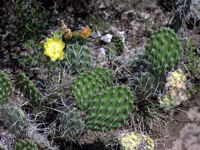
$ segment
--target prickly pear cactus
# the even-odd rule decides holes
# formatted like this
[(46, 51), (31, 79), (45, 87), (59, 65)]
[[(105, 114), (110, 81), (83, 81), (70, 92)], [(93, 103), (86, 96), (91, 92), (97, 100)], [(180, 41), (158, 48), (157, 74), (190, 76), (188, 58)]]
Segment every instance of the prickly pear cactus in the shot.
[(76, 99), (78, 107), (82, 110), (86, 110), (92, 99), (91, 99), (94, 94), (100, 92), (103, 88), (105, 84), (98, 78), (98, 76), (91, 72), (83, 72), (77, 77), (76, 78), (72, 86), (72, 94), (75, 99)]
[(84, 131), (85, 125), (84, 113), (76, 108), (74, 107), (69, 106), (65, 107), (63, 111), (60, 115), (60, 122), (59, 131), (58, 135), (61, 136), (62, 139), (69, 140), (76, 140), (80, 138), (82, 132)]
[[(66, 69), (70, 72), (75, 74), (78, 73), (79, 73), (85, 70), (89, 70), (93, 66), (93, 62), (90, 55), (90, 51), (89, 51), (87, 46), (86, 45), (74, 44), (70, 45), (70, 43), (67, 47), (66, 56), (67, 61), (67, 65)], [(65, 61), (64, 63), (66, 63)]]
[(25, 95), (26, 98), (29, 99), (31, 104), (35, 106), (39, 106), (41, 104), (41, 100), (42, 96), (39, 92), (39, 91), (33, 83), (34, 82), (29, 81), (29, 80), (23, 72), (19, 71), (17, 73), (17, 77), (18, 85), (19, 85), (21, 90)]
[(149, 64), (149, 65), (153, 70), (154, 73), (158, 74), (163, 73), (167, 71), (170, 71), (172, 68), (173, 67), (177, 65), (182, 54), (182, 50), (178, 36), (174, 33), (174, 31), (168, 28), (164, 27), (157, 30), (152, 34), (151, 38), (147, 41), (147, 45), (145, 53), (146, 53), (147, 60)]
[(0, 72), (0, 103), (6, 102), (8, 99), (8, 97), (10, 97), (12, 93), (12, 84), (8, 77), (9, 76), (7, 76), (2, 72)]
[(19, 141), (18, 142), (15, 146), (15, 150), (38, 150), (36, 143), (35, 145), (33, 141), (26, 139), (24, 139)]
[(22, 137), (26, 136), (26, 130), (29, 125), (29, 123), (24, 112), (23, 113), (22, 109), (17, 106), (11, 106), (7, 104), (3, 104), (0, 109), (1, 116), (0, 118), (4, 120), (5, 120), (5, 122), (4, 126), (8, 128), (10, 132), (14, 134), (18, 137)]
[(147, 99), (149, 99), (154, 96), (157, 96), (157, 94), (164, 90), (165, 85), (166, 81), (166, 78), (163, 76), (162, 75), (158, 77), (153, 76), (153, 75), (148, 72), (143, 72), (137, 79), (136, 81), (135, 79), (135, 84), (133, 85), (135, 93), (136, 93), (137, 97), (138, 97), (142, 100)]
[(99, 76), (98, 78), (104, 82), (106, 86), (110, 86), (113, 82), (114, 78), (114, 76), (112, 72), (112, 71), (107, 68), (101, 67), (102, 66), (93, 68), (93, 70), (92, 70), (95, 74)]
[(125, 86), (115, 85), (117, 86), (105, 88), (104, 90), (97, 94), (93, 96), (93, 100), (91, 103), (87, 112), (87, 125), (89, 129), (94, 130), (110, 130), (118, 128), (120, 125), (124, 125), (126, 123), (130, 116), (134, 108), (133, 106), (134, 100), (131, 90), (127, 87)]

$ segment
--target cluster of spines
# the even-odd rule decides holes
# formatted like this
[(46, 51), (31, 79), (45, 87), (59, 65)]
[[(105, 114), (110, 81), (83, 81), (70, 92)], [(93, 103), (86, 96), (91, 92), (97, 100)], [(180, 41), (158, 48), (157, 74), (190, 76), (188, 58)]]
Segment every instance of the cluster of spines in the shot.
[(6, 102), (11, 95), (12, 93), (12, 84), (8, 77), (9, 76), (7, 76), (2, 72), (0, 72), (0, 103)]
[(24, 94), (27, 99), (29, 99), (31, 104), (35, 106), (39, 106), (41, 104), (41, 100), (42, 96), (39, 91), (33, 83), (34, 82), (28, 81), (30, 80), (26, 77), (25, 73), (21, 72), (22, 71), (17, 71), (17, 77), (18, 85), (19, 85), (21, 90)]
[(16, 145), (15, 146), (15, 150), (38, 150), (37, 145), (32, 141), (27, 139), (23, 139), (23, 140), (18, 141)]
[(177, 65), (180, 59), (182, 53), (182, 49), (180, 45), (180, 41), (178, 37), (174, 32), (174, 31), (168, 28), (164, 27), (155, 31), (151, 37), (147, 42), (147, 45), (145, 53), (146, 53), (147, 60), (150, 66), (156, 74), (165, 73), (163, 72), (169, 71), (175, 66)]

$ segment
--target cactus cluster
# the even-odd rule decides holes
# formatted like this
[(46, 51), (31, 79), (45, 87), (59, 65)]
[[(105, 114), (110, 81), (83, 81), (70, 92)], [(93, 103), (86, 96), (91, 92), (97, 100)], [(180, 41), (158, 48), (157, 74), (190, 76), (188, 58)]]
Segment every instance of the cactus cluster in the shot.
[(132, 94), (130, 88), (123, 86), (118, 85), (114, 86), (107, 87), (105, 86), (110, 85), (113, 80), (113, 75), (111, 71), (106, 68), (100, 67), (96, 67), (98, 68), (94, 68), (94, 72), (85, 72), (79, 75), (75, 80), (72, 86), (73, 95), (77, 102), (77, 106), (82, 110), (86, 110), (87, 116), (86, 122), (89, 129), (94, 130), (109, 130), (114, 129), (120, 126), (120, 125), (124, 125), (129, 118), (133, 110), (133, 105), (134, 99)]
[(38, 150), (37, 145), (32, 141), (27, 139), (23, 139), (23, 140), (18, 141), (16, 145), (15, 146), (15, 150)]
[(85, 70), (89, 70), (93, 65), (93, 62), (90, 55), (90, 51), (89, 51), (87, 46), (85, 45), (81, 45), (77, 43), (75, 44), (68, 44), (66, 50), (66, 59), (63, 60), (66, 60), (62, 63), (66, 64), (65, 63), (67, 64), (67, 68), (66, 68), (68, 72), (70, 72), (74, 74), (79, 73)]
[(8, 99), (8, 97), (10, 97), (12, 93), (12, 84), (8, 77), (9, 76), (7, 76), (2, 72), (0, 72), (0, 103), (6, 102)]
[(136, 95), (142, 99), (147, 99), (157, 95), (160, 92), (164, 90), (164, 87), (166, 82), (166, 78), (164, 74), (166, 72), (170, 71), (173, 67), (177, 66), (182, 54), (182, 49), (180, 45), (180, 41), (178, 37), (174, 32), (174, 31), (168, 28), (164, 27), (155, 31), (147, 42), (146, 50), (145, 52), (146, 56), (146, 60), (149, 68), (148, 68), (150, 72), (142, 72), (138, 77), (136, 81), (135, 79), (134, 87), (136, 94)]
[(26, 98), (30, 100), (30, 103), (34, 106), (38, 106), (40, 105), (42, 101), (41, 100), (42, 96), (39, 92), (39, 91), (33, 83), (34, 82), (29, 81), (29, 80), (23, 72), (19, 71), (17, 71), (17, 77), (18, 85), (19, 85), (21, 90), (25, 95)]
[(116, 50), (116, 56), (121, 55), (123, 53), (124, 45), (121, 38), (118, 36), (114, 35), (112, 38), (112, 42), (114, 43)]

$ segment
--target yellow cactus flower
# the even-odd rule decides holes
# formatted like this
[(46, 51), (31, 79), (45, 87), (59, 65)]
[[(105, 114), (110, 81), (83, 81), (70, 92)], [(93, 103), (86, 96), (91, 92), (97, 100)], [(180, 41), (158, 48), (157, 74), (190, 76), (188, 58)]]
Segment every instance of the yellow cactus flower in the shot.
[(51, 38), (53, 39), (48, 39), (46, 43), (45, 41), (44, 47), (45, 49), (44, 54), (50, 56), (51, 60), (55, 62), (58, 59), (63, 60), (61, 59), (65, 58), (65, 53), (64, 55), (63, 48), (65, 47), (65, 43), (63, 41), (62, 43), (62, 38), (56, 37)]
[(87, 39), (90, 35), (91, 31), (89, 27), (90, 26), (88, 26), (84, 27), (85, 28), (81, 31), (80, 35), (83, 39)]
[(118, 141), (121, 143), (122, 147), (123, 150), (134, 150), (139, 146), (143, 139), (144, 140), (145, 140), (147, 148), (150, 150), (154, 150), (154, 141), (148, 136), (142, 135), (132, 132), (124, 132), (126, 133), (122, 133), (118, 138)]

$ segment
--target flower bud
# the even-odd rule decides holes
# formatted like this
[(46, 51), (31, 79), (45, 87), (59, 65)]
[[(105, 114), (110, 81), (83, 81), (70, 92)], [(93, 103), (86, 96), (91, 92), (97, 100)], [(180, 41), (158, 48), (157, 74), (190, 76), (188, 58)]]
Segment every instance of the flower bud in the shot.
[(80, 35), (83, 39), (87, 39), (90, 35), (91, 31), (89, 27), (90, 26), (88, 26), (84, 27), (85, 28), (81, 31)]
[(71, 39), (72, 35), (72, 33), (70, 29), (66, 29), (64, 33), (64, 37), (67, 39)]

